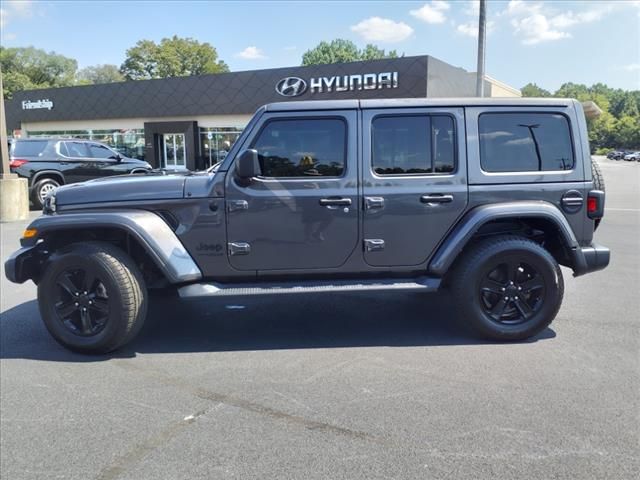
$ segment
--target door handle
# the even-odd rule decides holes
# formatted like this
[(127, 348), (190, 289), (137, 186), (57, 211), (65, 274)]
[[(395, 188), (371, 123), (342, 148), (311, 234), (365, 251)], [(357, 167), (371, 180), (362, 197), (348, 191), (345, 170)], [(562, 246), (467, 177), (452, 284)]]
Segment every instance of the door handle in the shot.
[(349, 206), (352, 204), (352, 200), (350, 198), (332, 197), (327, 198), (323, 198), (318, 201), (321, 206)]
[(427, 204), (434, 203), (451, 203), (453, 200), (453, 195), (447, 194), (448, 195), (440, 194), (429, 194), (420, 196), (420, 201)]

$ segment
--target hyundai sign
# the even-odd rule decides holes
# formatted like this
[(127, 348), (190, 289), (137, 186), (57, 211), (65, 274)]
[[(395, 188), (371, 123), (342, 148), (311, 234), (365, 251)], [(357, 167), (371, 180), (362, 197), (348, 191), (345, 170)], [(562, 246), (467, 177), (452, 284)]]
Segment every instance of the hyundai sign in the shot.
[(387, 88), (398, 88), (398, 71), (395, 72), (389, 72), (320, 77), (310, 78), (308, 82), (301, 78), (297, 77), (286, 77), (280, 80), (276, 85), (276, 92), (282, 96), (291, 97), (300, 96), (308, 90), (310, 93), (341, 92), (368, 90), (373, 90)]

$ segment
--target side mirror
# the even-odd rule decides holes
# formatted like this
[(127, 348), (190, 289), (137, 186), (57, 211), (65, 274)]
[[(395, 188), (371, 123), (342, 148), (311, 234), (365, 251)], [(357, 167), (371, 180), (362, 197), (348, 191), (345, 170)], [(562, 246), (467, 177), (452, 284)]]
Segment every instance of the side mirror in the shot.
[(117, 160), (115, 161), (121, 162), (123, 157), (120, 154), (116, 153), (116, 154), (108, 158), (112, 159)]
[(240, 179), (249, 179), (260, 175), (261, 171), (258, 159), (258, 152), (254, 149), (245, 149), (239, 156), (236, 161), (236, 173)]

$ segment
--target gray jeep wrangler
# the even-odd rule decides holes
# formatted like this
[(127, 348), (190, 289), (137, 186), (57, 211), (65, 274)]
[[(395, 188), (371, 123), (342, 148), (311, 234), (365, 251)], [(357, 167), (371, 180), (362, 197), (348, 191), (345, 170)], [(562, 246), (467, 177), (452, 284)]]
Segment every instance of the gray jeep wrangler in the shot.
[(185, 175), (127, 176), (60, 187), (46, 199), (43, 214), (29, 225), (21, 241), (22, 247), (4, 264), (8, 279), (20, 283), (30, 279), (37, 283), (39, 307), (45, 325), (56, 340), (69, 349), (89, 353), (107, 353), (129, 342), (142, 327), (147, 310), (149, 289), (173, 287), (183, 297), (375, 290), (451, 291), (458, 318), (486, 339), (523, 340), (544, 330), (557, 315), (563, 296), (563, 277), (559, 265), (569, 267), (576, 276), (604, 268), (609, 262), (609, 249), (593, 243), (593, 234), (604, 212), (604, 191), (600, 175), (590, 157), (586, 124), (581, 104), (573, 99), (408, 99), (404, 100), (356, 100), (278, 103), (260, 108), (222, 163), (213, 171)]

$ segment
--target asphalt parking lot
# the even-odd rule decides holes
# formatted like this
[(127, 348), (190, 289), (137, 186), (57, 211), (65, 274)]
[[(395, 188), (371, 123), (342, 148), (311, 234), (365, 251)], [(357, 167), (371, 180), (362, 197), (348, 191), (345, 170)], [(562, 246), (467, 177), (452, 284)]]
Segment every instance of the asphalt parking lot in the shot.
[[(502, 478), (633, 479), (640, 470), (640, 254), (640, 164), (601, 159), (607, 187), (607, 215), (595, 238), (612, 249), (612, 263), (605, 271), (575, 279), (565, 269), (565, 303), (553, 325), (530, 343), (498, 344), (475, 341), (450, 320), (444, 297), (403, 294), (353, 294), (183, 302), (156, 296), (145, 329), (133, 343), (114, 356), (90, 357), (73, 354), (59, 347), (46, 332), (38, 314), (34, 284), (14, 285), (2, 278), (0, 334), (0, 477), (8, 479), (245, 479)], [(16, 248), (24, 223), (2, 224), (2, 261)]]

